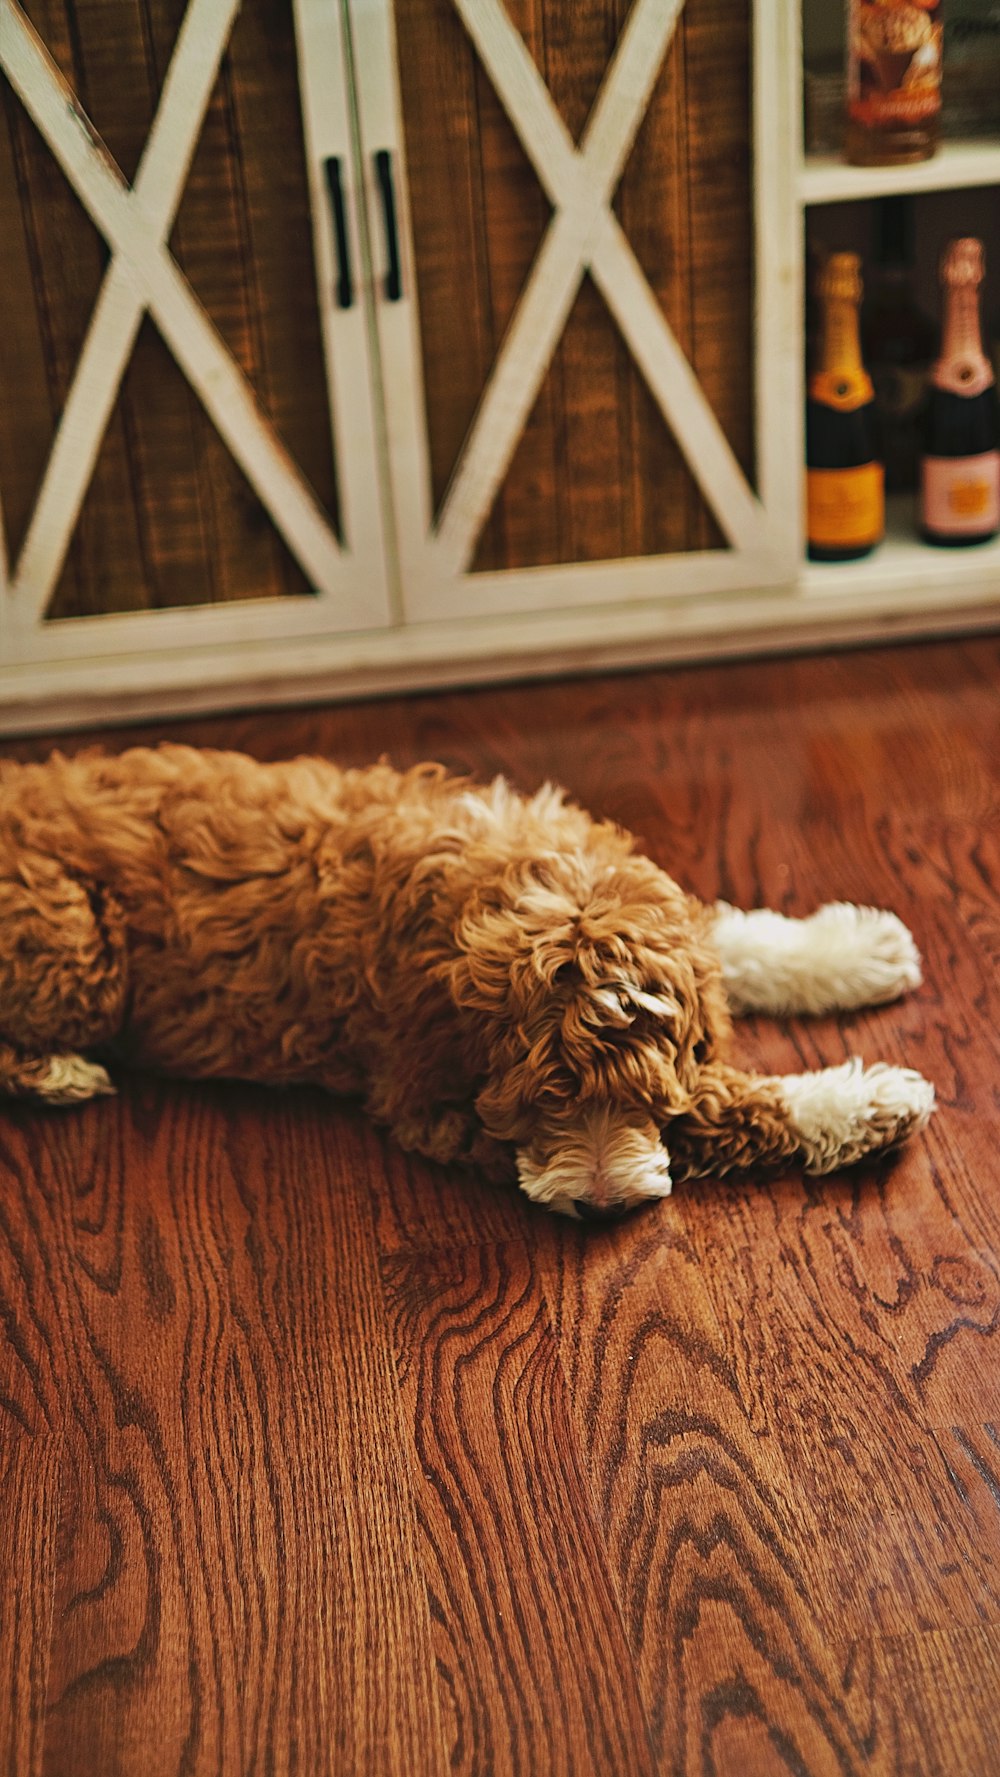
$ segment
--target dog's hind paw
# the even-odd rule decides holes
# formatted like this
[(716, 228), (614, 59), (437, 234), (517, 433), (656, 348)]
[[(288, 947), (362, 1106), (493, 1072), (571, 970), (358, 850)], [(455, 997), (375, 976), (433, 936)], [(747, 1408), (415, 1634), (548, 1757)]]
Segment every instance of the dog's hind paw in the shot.
[(854, 1164), (869, 1154), (901, 1143), (925, 1125), (936, 1104), (933, 1086), (914, 1070), (878, 1063), (866, 1068), (857, 1059), (816, 1072), (782, 1077), (778, 1080), (809, 1173), (823, 1174)]
[(831, 903), (819, 909), (806, 923), (815, 937), (817, 955), (828, 959), (833, 1009), (847, 1010), (889, 1002), (922, 984), (920, 958), (913, 936), (897, 915), (887, 910), (844, 903)]
[(47, 1071), (39, 1077), (32, 1094), (50, 1104), (70, 1104), (84, 1101), (95, 1097), (113, 1095), (116, 1089), (107, 1072), (101, 1065), (75, 1053), (52, 1055), (48, 1060)]
[(794, 919), (763, 909), (744, 913), (720, 903), (716, 910), (714, 939), (721, 958), (726, 989), (734, 1011), (816, 1015), (886, 1003), (921, 984), (920, 959), (913, 937), (896, 914), (876, 908), (840, 902), (827, 904), (805, 919)]

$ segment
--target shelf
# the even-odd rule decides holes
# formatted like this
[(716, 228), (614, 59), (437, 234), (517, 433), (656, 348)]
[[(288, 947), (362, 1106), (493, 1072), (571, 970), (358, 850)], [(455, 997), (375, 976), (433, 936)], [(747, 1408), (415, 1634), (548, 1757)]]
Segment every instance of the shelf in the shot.
[(1000, 140), (946, 142), (932, 159), (909, 166), (854, 167), (835, 156), (810, 155), (806, 157), (798, 175), (798, 197), (803, 206), (852, 201), (889, 195), (953, 189), (1000, 183)]
[(954, 589), (957, 606), (963, 598), (978, 598), (989, 592), (1000, 599), (1000, 538), (967, 548), (939, 549), (924, 543), (914, 531), (914, 498), (907, 496), (893, 496), (888, 503), (885, 541), (870, 556), (848, 563), (805, 563), (801, 583), (807, 598), (828, 598), (837, 588), (847, 596), (876, 595), (904, 586), (916, 595), (928, 589)]

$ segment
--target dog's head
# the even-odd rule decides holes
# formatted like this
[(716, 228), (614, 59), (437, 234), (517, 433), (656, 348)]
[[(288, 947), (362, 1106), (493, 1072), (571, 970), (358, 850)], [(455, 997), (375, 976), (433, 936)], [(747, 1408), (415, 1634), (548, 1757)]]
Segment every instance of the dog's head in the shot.
[(615, 836), (604, 844), (524, 859), (471, 895), (458, 930), (460, 953), (451, 973), (452, 994), (482, 1035), (486, 1078), (475, 1104), (487, 1132), (516, 1146), (521, 1186), (532, 1198), (568, 1215), (613, 1214), (670, 1191), (669, 1169), (658, 1131), (668, 1116), (685, 1108), (699, 1064), (712, 1052), (725, 1016), (710, 957), (703, 951), (690, 904), (676, 884)]

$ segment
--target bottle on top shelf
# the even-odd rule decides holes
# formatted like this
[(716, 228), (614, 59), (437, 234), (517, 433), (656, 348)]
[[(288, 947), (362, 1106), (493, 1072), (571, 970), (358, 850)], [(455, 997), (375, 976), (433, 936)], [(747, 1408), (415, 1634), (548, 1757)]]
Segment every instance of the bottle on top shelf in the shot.
[(1000, 532), (1000, 417), (993, 366), (983, 349), (979, 303), (984, 271), (983, 243), (973, 237), (952, 240), (941, 258), (942, 322), (940, 354), (931, 371), (924, 422), (920, 493), (920, 527), (926, 541), (942, 546), (961, 546), (985, 541)]
[(819, 340), (817, 360), (809, 379), (806, 418), (807, 476), (807, 540), (810, 559), (829, 561), (849, 560), (868, 554), (882, 538), (884, 530), (884, 497), (883, 470), (877, 449), (873, 385), (861, 361), (859, 310), (862, 291), (859, 257), (850, 253), (834, 253), (826, 260), (817, 277), (815, 291), (819, 312)]
[(869, 283), (870, 297), (862, 312), (863, 353), (873, 381), (887, 493), (913, 491), (919, 482), (920, 426), (925, 401), (928, 372), (937, 350), (937, 331), (933, 321), (920, 310), (912, 296), (913, 264), (914, 206), (912, 197), (897, 195), (879, 200), (876, 213), (875, 263)]
[(941, 0), (848, 0), (846, 76), (847, 94), (846, 157), (852, 163), (866, 166), (908, 164), (929, 158), (936, 152), (940, 132), (943, 25)]

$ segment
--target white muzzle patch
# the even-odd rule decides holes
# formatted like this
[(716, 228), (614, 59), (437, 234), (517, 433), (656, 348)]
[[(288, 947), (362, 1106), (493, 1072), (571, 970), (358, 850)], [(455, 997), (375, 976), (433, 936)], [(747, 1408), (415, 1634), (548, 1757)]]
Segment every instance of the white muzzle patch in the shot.
[(640, 1203), (669, 1196), (672, 1187), (668, 1156), (653, 1121), (638, 1121), (611, 1107), (603, 1106), (582, 1111), (577, 1123), (545, 1132), (532, 1144), (517, 1151), (517, 1165), (521, 1187), (532, 1200), (556, 1212), (580, 1219), (580, 1203), (603, 1215), (622, 1213)]

